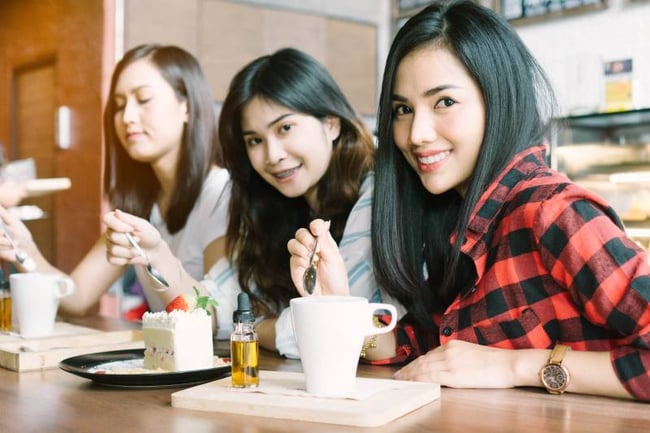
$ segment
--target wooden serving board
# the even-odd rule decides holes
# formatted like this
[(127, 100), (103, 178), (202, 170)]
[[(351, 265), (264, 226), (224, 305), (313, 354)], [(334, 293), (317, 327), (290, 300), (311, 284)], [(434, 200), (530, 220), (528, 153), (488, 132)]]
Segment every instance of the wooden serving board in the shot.
[(27, 338), (21, 336), (16, 332), (0, 332), (0, 344), (10, 341), (22, 341), (26, 342), (43, 339), (66, 336), (86, 334), (97, 334), (102, 332), (99, 330), (87, 327), (72, 324), (65, 322), (57, 321), (55, 323), (53, 333), (49, 337)]
[(305, 381), (303, 373), (272, 371), (260, 371), (260, 391), (266, 381), (273, 388), (285, 387), (288, 394), (268, 392), (264, 393), (232, 388), (230, 377), (172, 393), (172, 406), (180, 408), (305, 421), (369, 427), (383, 425), (435, 400), (440, 397), (440, 386), (436, 384), (379, 379), (357, 378), (357, 389), (367, 386), (376, 389), (379, 383), (381, 391), (372, 393), (361, 399), (347, 399), (319, 398), (307, 395), (289, 395)]
[(57, 368), (60, 361), (69, 357), (85, 354), (112, 350), (144, 348), (140, 330), (133, 330), (106, 332), (70, 324), (57, 322), (53, 336), (38, 338), (23, 338), (16, 334), (0, 334), (0, 367), (20, 372), (53, 368)]

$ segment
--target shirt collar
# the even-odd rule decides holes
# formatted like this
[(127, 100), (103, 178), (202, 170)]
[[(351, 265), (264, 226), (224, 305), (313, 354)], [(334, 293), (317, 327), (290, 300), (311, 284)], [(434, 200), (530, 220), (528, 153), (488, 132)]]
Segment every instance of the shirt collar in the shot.
[(488, 233), (496, 216), (508, 200), (511, 195), (512, 191), (522, 179), (528, 178), (532, 173), (539, 169), (540, 165), (546, 166), (545, 159), (546, 149), (546, 145), (539, 145), (524, 150), (515, 155), (513, 159), (504, 169), (492, 184), (490, 184), (475, 206), (474, 210), (470, 216), (470, 220), (468, 226), (468, 241), (471, 236), (471, 232), (475, 232), (480, 235)]
[[(485, 271), (487, 256), (486, 236), (494, 226), (494, 220), (513, 193), (514, 189), (521, 180), (527, 178), (542, 166), (546, 167), (545, 159), (546, 145), (539, 145), (524, 150), (515, 155), (512, 161), (507, 165), (494, 182), (490, 184), (477, 203), (471, 215), (467, 229), (465, 241), (460, 250), (474, 261), (477, 281), (481, 279)], [(473, 286), (469, 285), (460, 292), (461, 297), (470, 293)]]

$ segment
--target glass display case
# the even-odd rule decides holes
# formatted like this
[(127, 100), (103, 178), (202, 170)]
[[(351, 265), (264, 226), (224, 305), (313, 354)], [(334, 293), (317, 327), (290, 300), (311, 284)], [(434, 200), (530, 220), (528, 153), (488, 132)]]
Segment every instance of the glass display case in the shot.
[(622, 112), (600, 113), (566, 117), (557, 122), (557, 131), (551, 142), (551, 164), (560, 171), (565, 173), (577, 183), (595, 192), (606, 199), (622, 218), (629, 235), (647, 248), (650, 243), (650, 108)]

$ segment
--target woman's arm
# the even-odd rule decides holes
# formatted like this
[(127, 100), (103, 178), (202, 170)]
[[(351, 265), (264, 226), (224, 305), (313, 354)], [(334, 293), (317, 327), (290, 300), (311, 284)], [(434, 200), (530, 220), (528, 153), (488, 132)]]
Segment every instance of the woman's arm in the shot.
[[(395, 379), (431, 382), (455, 388), (505, 388), (525, 386), (534, 387), (543, 387), (539, 377), (539, 371), (547, 363), (551, 351), (547, 349), (522, 349), (518, 350), (494, 348), (458, 340), (454, 340), (419, 357), (394, 374)], [(570, 378), (567, 391), (579, 393), (628, 398), (632, 397), (623, 387), (617, 377), (612, 366), (610, 352), (591, 352), (572, 350), (565, 355), (562, 365), (569, 371)]]
[(226, 240), (225, 236), (216, 239), (209, 243), (205, 249), (203, 254), (204, 258), (204, 274), (207, 274), (214, 265), (220, 260), (225, 257), (225, 246)]
[[(570, 298), (578, 307), (582, 319), (603, 330), (603, 337), (588, 335), (581, 327), (575, 330), (566, 344), (584, 342), (588, 349), (590, 340), (609, 338), (611, 351), (607, 353), (608, 369), (600, 368), (597, 374), (603, 374), (605, 383), (607, 371), (612, 370), (622, 386), (637, 398), (650, 401), (650, 284), (650, 270), (647, 253), (639, 247), (626, 235), (622, 224), (613, 209), (596, 196), (571, 183), (562, 189), (561, 193), (553, 194), (538, 207), (534, 226), (543, 262), (551, 277), (570, 294)], [(594, 374), (592, 386), (601, 385)], [(576, 357), (575, 350), (567, 356)]]
[[(203, 295), (209, 295), (208, 290), (200, 283), (186, 272), (181, 263), (175, 256), (166, 242), (161, 238), (160, 234), (148, 221), (122, 211), (117, 210), (104, 214), (104, 222), (107, 226), (106, 243), (106, 259), (114, 265), (121, 266), (128, 265), (145, 266), (145, 261), (129, 242), (124, 233), (129, 233), (133, 234), (140, 247), (145, 253), (151, 264), (166, 280), (169, 284), (169, 288), (165, 289), (160, 287), (155, 281), (143, 282), (151, 285), (165, 305), (181, 294), (194, 294), (194, 287)], [(216, 327), (216, 312), (213, 308), (211, 312), (214, 326)]]
[(63, 315), (78, 316), (83, 316), (96, 313), (98, 304), (101, 297), (118, 279), (125, 271), (124, 267), (113, 265), (106, 260), (106, 245), (104, 237), (101, 237), (81, 261), (69, 275), (75, 283), (75, 293), (71, 296), (66, 297), (61, 299), (60, 310)]
[(162, 300), (166, 304), (182, 293), (193, 293), (193, 287), (200, 284), (186, 272), (167, 244), (161, 237), (160, 233), (148, 221), (122, 211), (117, 210), (104, 214), (104, 222), (107, 226), (106, 239), (106, 257), (109, 262), (118, 266), (132, 265), (139, 266), (146, 266), (146, 261), (130, 243), (124, 233), (130, 233), (148, 258), (150, 263), (165, 279), (169, 284), (169, 288), (165, 289), (152, 280), (142, 284), (151, 284)]
[[(101, 296), (117, 279), (125, 271), (122, 267), (112, 265), (106, 261), (106, 245), (102, 236), (70, 274), (75, 284), (75, 291), (73, 295), (61, 299), (60, 309), (61, 315), (82, 316), (94, 313)], [(30, 256), (35, 264), (35, 269), (27, 270), (17, 261), (12, 246), (4, 236), (0, 236), (0, 259), (11, 261), (19, 272), (34, 272), (65, 273), (52, 265), (43, 255), (35, 243), (29, 230), (20, 220), (9, 213), (4, 208), (0, 208), (0, 216), (18, 247)]]

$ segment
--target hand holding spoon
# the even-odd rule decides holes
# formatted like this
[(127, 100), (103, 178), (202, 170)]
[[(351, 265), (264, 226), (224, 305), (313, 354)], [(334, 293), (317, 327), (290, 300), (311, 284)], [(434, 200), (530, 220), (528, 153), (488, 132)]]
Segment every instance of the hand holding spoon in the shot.
[(146, 263), (146, 270), (153, 280), (161, 286), (164, 287), (156, 291), (164, 291), (169, 288), (169, 284), (165, 279), (151, 264), (147, 256), (133, 237), (129, 232), (124, 233), (131, 244), (145, 261)]
[(4, 223), (2, 223), (2, 229), (6, 237), (9, 241), (13, 248), (15, 253), (16, 259), (25, 269), (28, 272), (34, 271), (36, 268), (36, 264), (32, 258), (26, 253), (20, 249), (18, 247), (12, 236), (11, 236)]

